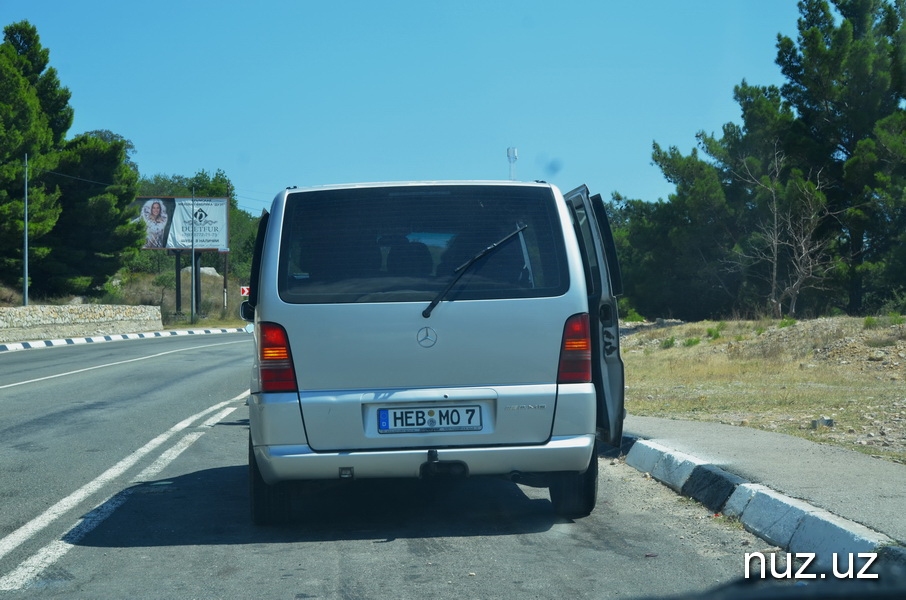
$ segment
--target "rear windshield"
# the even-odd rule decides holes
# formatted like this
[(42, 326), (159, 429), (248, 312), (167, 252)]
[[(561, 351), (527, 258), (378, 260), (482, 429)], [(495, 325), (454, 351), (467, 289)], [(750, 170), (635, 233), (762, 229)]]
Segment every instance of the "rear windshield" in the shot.
[(557, 296), (567, 291), (568, 280), (563, 243), (554, 198), (549, 187), (477, 186), (390, 187), (293, 192), (287, 197), (280, 252), (279, 292), (283, 301), (293, 303), (429, 302), (452, 281), (458, 269), (483, 250), (518, 231), (503, 243), (469, 266), (443, 300), (457, 300)]

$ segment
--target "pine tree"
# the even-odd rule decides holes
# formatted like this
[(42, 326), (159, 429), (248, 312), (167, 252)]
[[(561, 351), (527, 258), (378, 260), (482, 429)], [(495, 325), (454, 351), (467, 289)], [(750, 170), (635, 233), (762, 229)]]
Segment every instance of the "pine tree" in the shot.
[(904, 98), (903, 27), (904, 4), (900, 0), (894, 5), (881, 0), (834, 0), (833, 5), (842, 19), (836, 19), (828, 2), (821, 0), (804, 0), (799, 3), (801, 16), (797, 41), (779, 35), (777, 62), (788, 81), (782, 88), (783, 95), (797, 115), (796, 128), (787, 143), (788, 154), (795, 154), (815, 172), (820, 171), (827, 181), (824, 190), (830, 211), (839, 216), (838, 232), (845, 244), (847, 310), (853, 315), (864, 309), (866, 266), (884, 259), (881, 254), (888, 245), (884, 237), (889, 217), (881, 200), (885, 193), (871, 156), (877, 145), (879, 124), (902, 111), (900, 104)]
[(135, 198), (138, 178), (137, 172), (127, 164), (127, 141), (109, 132), (94, 132), (79, 136), (66, 143), (60, 154), (57, 168), (43, 177), (48, 181), (54, 180), (61, 193), (60, 200), (61, 213), (55, 227), (43, 240), (49, 248), (49, 254), (31, 268), (36, 293), (48, 296), (74, 295), (96, 295), (101, 287), (120, 267), (123, 252), (138, 251), (144, 241), (144, 228), (141, 223), (133, 222), (134, 214), (130, 207)]
[[(47, 89), (55, 76), (43, 79), (35, 64), (28, 57), (33, 54), (42, 55), (34, 28), (24, 22), (4, 28), (5, 40), (0, 46), (0, 279), (10, 284), (21, 284), (24, 271), (23, 262), (24, 247), (26, 156), (29, 164), (28, 217), (29, 258), (42, 259), (50, 250), (40, 241), (55, 225), (60, 213), (58, 201), (59, 193), (54, 187), (47, 188), (36, 175), (55, 166), (54, 145), (55, 133), (42, 102), (42, 97), (32, 80), (41, 82)], [(55, 95), (44, 89), (44, 97), (60, 99), (68, 96), (66, 91)], [(57, 110), (58, 125), (65, 124), (65, 110)]]

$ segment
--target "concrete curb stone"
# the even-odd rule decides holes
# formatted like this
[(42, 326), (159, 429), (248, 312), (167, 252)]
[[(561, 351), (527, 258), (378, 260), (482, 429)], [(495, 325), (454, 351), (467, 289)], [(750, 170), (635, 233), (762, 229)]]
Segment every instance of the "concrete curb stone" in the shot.
[(736, 475), (691, 455), (669, 449), (652, 441), (626, 436), (621, 446), (629, 449), (625, 457), (626, 464), (650, 476), (685, 496), (695, 499), (711, 510), (739, 520), (745, 529), (772, 544), (792, 553), (815, 553), (815, 567), (828, 571), (833, 565), (834, 556), (851, 556), (861, 553), (877, 553), (880, 565), (906, 565), (906, 549), (887, 536), (803, 501), (783, 495), (763, 485), (751, 483)]
[(680, 491), (685, 496), (695, 499), (715, 513), (721, 510), (738, 487), (746, 482), (742, 478), (713, 465), (703, 464), (696, 467)]

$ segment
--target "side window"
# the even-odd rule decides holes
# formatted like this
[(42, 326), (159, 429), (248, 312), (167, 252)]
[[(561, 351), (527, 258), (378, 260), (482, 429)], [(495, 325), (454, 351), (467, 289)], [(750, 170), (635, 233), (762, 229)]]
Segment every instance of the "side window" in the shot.
[(268, 211), (263, 211), (260, 218), (255, 242), (252, 260), (250, 278), (250, 285), (249, 304), (253, 307), (257, 305), (259, 296), (259, 281), (261, 258), (269, 215)]
[(593, 234), (591, 229), (592, 225), (584, 203), (576, 202), (570, 204), (574, 219), (574, 224), (580, 244), (586, 278), (587, 291), (590, 296), (599, 294), (598, 283), (600, 279), (600, 267), (598, 263)]
[(590, 198), (590, 200), (594, 208), (599, 231), (604, 247), (608, 273), (610, 277), (611, 290), (614, 296), (619, 296), (623, 294), (623, 286), (621, 272), (617, 256), (616, 246), (604, 203), (602, 198), (598, 193)]

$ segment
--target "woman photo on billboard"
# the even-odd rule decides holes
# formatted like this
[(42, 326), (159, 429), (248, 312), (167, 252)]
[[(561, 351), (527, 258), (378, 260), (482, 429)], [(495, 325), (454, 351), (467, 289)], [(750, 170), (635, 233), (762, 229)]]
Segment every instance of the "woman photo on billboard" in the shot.
[(163, 203), (160, 200), (155, 199), (145, 202), (141, 212), (142, 218), (146, 225), (146, 241), (145, 248), (164, 248), (166, 244), (165, 234), (168, 221), (168, 217), (166, 209)]

